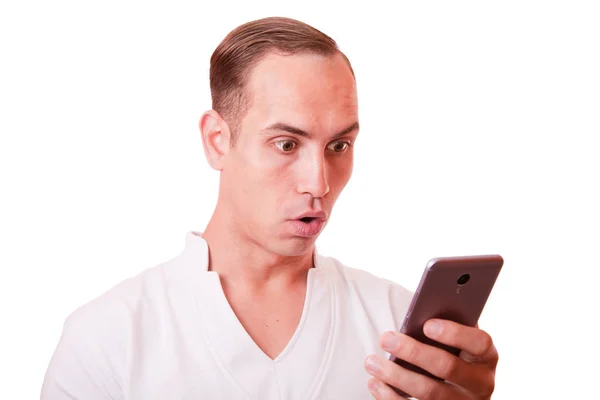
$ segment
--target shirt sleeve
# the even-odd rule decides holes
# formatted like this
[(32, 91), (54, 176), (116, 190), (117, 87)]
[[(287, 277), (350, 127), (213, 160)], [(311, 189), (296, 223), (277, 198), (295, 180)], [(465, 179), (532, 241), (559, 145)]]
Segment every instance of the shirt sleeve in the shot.
[(392, 285), (389, 296), (389, 302), (393, 315), (396, 330), (400, 330), (402, 324), (410, 306), (411, 301), (414, 293), (399, 284), (391, 283)]
[(118, 349), (110, 345), (110, 337), (107, 338), (103, 329), (87, 323), (71, 315), (65, 322), (61, 336), (48, 366), (41, 389), (41, 400), (80, 400), (123, 399), (122, 381), (118, 374)]

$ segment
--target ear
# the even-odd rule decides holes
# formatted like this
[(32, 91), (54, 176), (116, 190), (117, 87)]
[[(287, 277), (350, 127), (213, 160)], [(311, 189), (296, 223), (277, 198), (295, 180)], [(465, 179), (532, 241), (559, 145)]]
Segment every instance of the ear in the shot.
[(220, 171), (223, 169), (224, 159), (230, 147), (230, 131), (228, 125), (218, 112), (210, 110), (204, 113), (201, 118), (199, 123), (205, 155), (210, 166), (214, 169)]

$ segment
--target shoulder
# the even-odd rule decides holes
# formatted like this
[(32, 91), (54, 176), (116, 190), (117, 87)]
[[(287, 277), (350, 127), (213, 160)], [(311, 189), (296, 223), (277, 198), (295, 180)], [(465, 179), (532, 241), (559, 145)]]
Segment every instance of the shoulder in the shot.
[(65, 328), (89, 329), (96, 332), (104, 330), (117, 324), (123, 327), (127, 320), (146, 303), (152, 301), (152, 297), (164, 290), (168, 290), (168, 282), (165, 278), (165, 269), (169, 264), (165, 263), (145, 270), (134, 276), (120, 282), (105, 292), (79, 307), (67, 316), (65, 323)]
[(319, 255), (322, 264), (326, 265), (333, 270), (335, 275), (346, 285), (351, 286), (359, 290), (368, 292), (371, 291), (380, 291), (393, 292), (401, 297), (412, 298), (413, 293), (402, 285), (393, 281), (376, 275), (363, 269), (345, 264), (335, 257)]
[(91, 399), (102, 398), (118, 398), (121, 391), (123, 377), (125, 373), (129, 343), (141, 314), (156, 301), (155, 297), (160, 297), (160, 292), (168, 290), (169, 280), (164, 278), (169, 266), (168, 262), (145, 270), (137, 275), (122, 281), (107, 291), (74, 310), (65, 318), (61, 336), (46, 371), (42, 392), (42, 398), (87, 398)]
[(361, 305), (369, 309), (389, 309), (395, 319), (401, 322), (409, 307), (414, 293), (400, 284), (385, 278), (377, 276), (372, 273), (362, 269), (344, 264), (338, 259), (334, 257), (319, 255), (321, 264), (330, 269), (341, 291), (351, 297), (357, 298)]

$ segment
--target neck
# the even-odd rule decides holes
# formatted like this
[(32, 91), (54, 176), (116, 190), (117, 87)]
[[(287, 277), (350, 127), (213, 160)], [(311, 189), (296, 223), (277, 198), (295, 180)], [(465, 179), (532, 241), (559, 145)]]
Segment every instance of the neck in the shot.
[(209, 270), (217, 272), (222, 280), (235, 285), (240, 284), (258, 289), (270, 287), (287, 288), (306, 281), (308, 270), (313, 267), (313, 260), (314, 246), (307, 253), (296, 256), (285, 256), (273, 253), (267, 249), (240, 229), (239, 224), (235, 224), (229, 213), (221, 211), (218, 206), (202, 235), (209, 248)]

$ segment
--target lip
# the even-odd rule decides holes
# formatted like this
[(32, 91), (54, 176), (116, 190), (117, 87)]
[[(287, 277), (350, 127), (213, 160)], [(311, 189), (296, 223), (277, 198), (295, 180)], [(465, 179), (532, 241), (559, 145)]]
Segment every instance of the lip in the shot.
[(307, 212), (293, 219), (295, 220), (299, 220), (303, 218), (314, 218), (319, 220), (324, 221), (327, 219), (327, 213), (323, 211), (310, 211), (312, 212)]
[[(323, 228), (325, 224), (325, 219), (314, 217), (314, 219), (309, 222), (304, 222), (299, 219), (291, 220), (289, 222), (292, 228), (297, 236), (309, 238), (317, 236)], [(310, 215), (306, 215), (299, 218), (309, 217), (313, 217)]]

